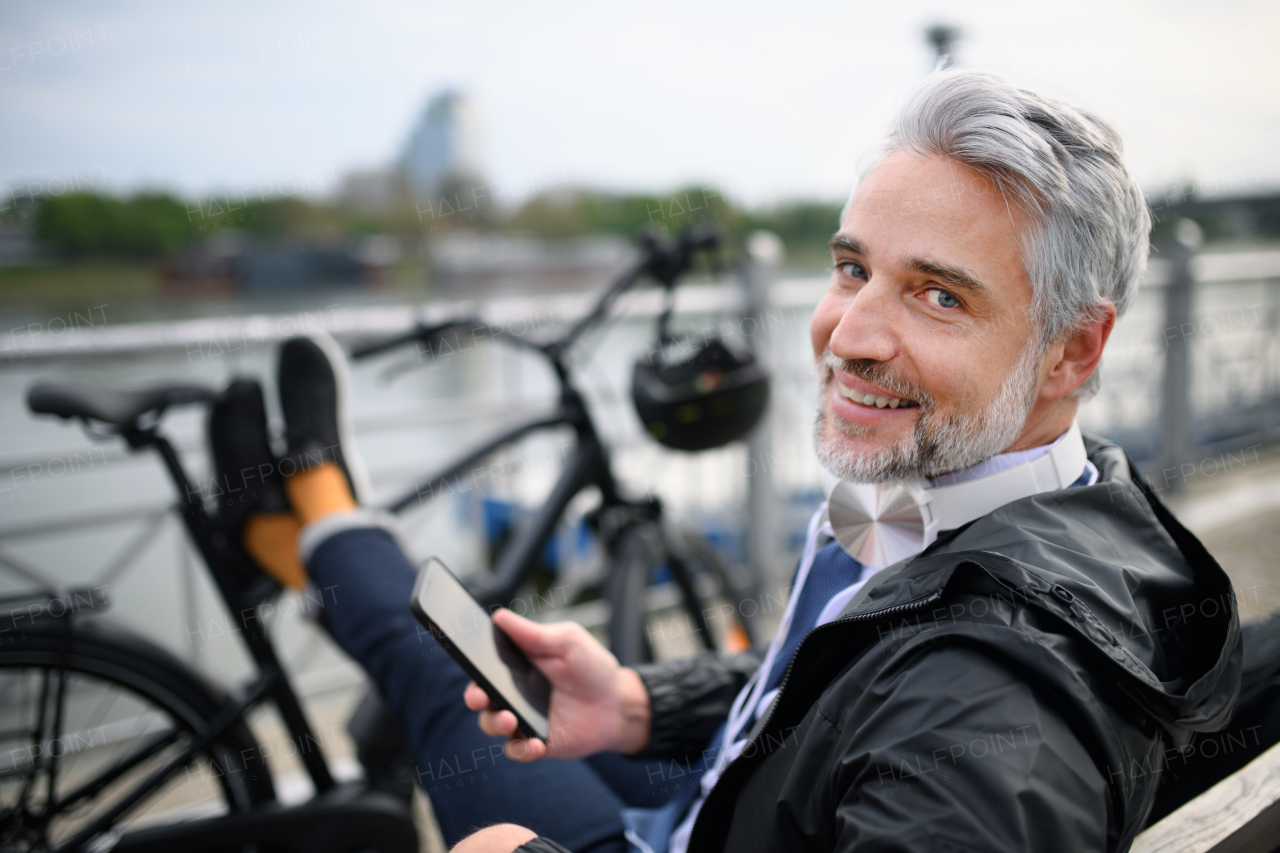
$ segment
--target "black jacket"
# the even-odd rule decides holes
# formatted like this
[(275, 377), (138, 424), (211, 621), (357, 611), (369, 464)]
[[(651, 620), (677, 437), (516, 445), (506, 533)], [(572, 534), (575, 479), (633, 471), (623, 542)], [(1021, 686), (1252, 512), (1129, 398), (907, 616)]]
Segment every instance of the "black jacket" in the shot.
[[(1021, 499), (942, 537), (921, 555), (878, 573), (835, 620), (812, 631), (797, 649), (777, 699), (754, 729), (744, 754), (728, 766), (696, 819), (689, 853), (713, 851), (1125, 851), (1150, 812), (1159, 778), (1177, 763), (1193, 732), (1217, 731), (1229, 719), (1240, 687), (1240, 627), (1229, 580), (1199, 542), (1175, 520), (1114, 445), (1087, 437), (1088, 455), (1101, 473), (1097, 484)], [(695, 755), (705, 746), (755, 660), (703, 657), (640, 668), (655, 711), (649, 757)]]

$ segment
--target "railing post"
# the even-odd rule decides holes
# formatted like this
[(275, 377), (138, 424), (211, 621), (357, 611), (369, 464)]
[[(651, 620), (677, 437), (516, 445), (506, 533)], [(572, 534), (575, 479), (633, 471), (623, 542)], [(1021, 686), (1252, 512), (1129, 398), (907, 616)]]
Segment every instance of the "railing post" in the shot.
[[(777, 521), (778, 503), (772, 482), (773, 455), (772, 450), (772, 423), (774, 406), (772, 402), (761, 422), (748, 437), (746, 466), (747, 484), (747, 561), (754, 592), (763, 591), (778, 573)], [(771, 288), (784, 252), (782, 241), (775, 233), (757, 230), (751, 234), (747, 243), (748, 262), (746, 272), (747, 303), (744, 315), (755, 320), (753, 339), (750, 343), (757, 357), (774, 374), (772, 382), (776, 383), (776, 360), (771, 357), (768, 318)]]
[(1175, 469), (1189, 457), (1193, 451), (1191, 393), (1192, 380), (1190, 334), (1195, 328), (1193, 317), (1194, 281), (1191, 269), (1191, 262), (1202, 238), (1200, 227), (1191, 219), (1182, 219), (1177, 222), (1175, 238), (1167, 243), (1165, 252), (1169, 265), (1170, 277), (1165, 292), (1165, 320), (1163, 332), (1165, 360), (1162, 386), (1161, 409), (1161, 469)]

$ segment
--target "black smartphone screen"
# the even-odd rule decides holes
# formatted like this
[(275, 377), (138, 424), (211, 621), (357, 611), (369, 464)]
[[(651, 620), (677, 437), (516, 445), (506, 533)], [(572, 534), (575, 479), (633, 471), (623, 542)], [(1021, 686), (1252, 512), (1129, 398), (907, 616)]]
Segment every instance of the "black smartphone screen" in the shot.
[(517, 646), (494, 624), (490, 615), (439, 559), (431, 558), (420, 570), (411, 600), (411, 611), (478, 685), (484, 689), (494, 705), (510, 710), (517, 716), (523, 734), (547, 740), (549, 727), (547, 718), (551, 688), (546, 678)]

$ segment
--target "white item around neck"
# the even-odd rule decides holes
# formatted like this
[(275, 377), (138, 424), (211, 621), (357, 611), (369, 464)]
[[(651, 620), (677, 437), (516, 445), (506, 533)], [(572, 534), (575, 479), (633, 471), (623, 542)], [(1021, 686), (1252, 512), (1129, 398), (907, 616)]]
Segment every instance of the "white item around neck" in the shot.
[(921, 477), (876, 484), (850, 483), (823, 471), (823, 485), (828, 497), (828, 513), (834, 534), (848, 554), (865, 564), (882, 568), (920, 552), (934, 541), (941, 532), (958, 528), (1018, 499), (1068, 487), (1080, 477), (1088, 462), (1080, 427), (1075, 423), (1050, 446), (998, 456), (958, 473), (937, 478), (935, 485)]

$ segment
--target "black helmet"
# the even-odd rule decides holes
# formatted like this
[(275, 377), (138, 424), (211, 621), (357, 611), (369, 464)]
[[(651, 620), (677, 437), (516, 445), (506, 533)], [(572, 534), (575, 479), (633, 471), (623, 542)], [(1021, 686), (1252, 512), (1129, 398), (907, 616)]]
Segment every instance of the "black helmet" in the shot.
[(671, 361), (669, 356), (676, 345), (669, 343), (655, 354), (637, 361), (633, 372), (632, 397), (638, 416), (649, 433), (662, 444), (678, 450), (697, 451), (719, 447), (744, 437), (759, 421), (766, 408), (769, 392), (769, 378), (752, 354), (736, 355), (719, 339), (711, 339), (683, 360)]

